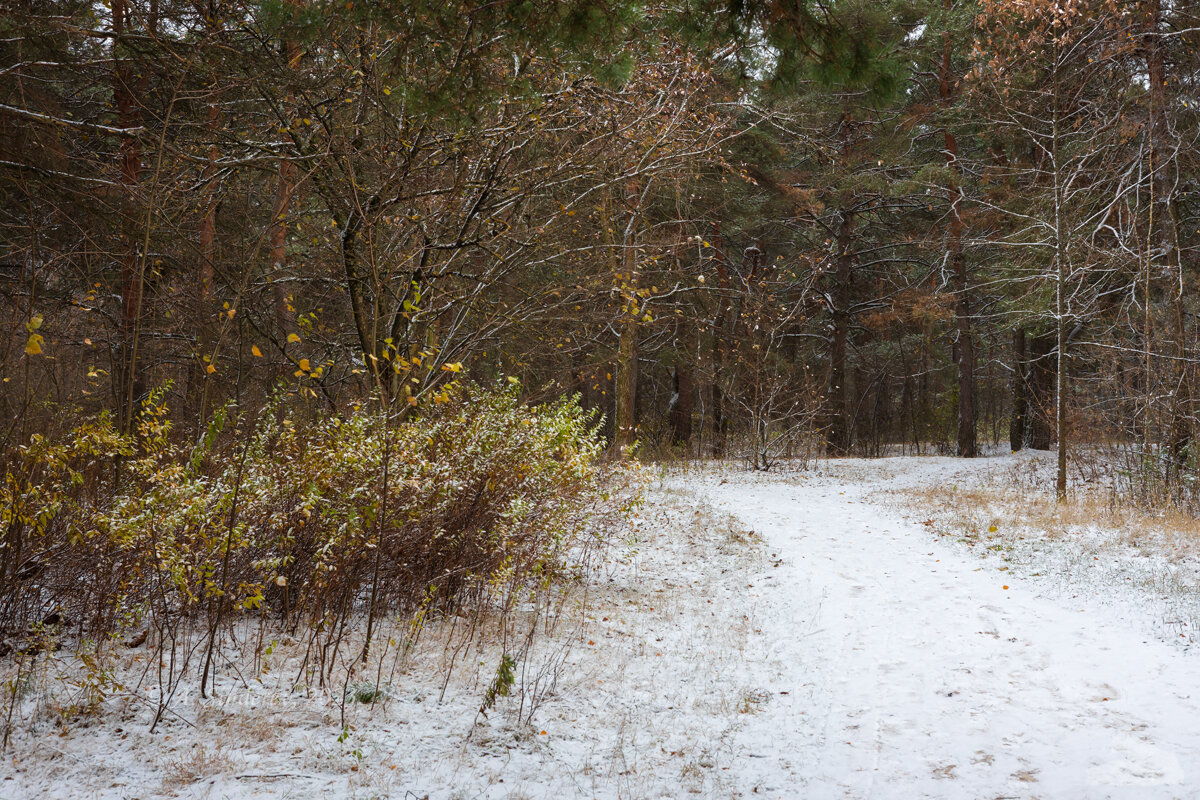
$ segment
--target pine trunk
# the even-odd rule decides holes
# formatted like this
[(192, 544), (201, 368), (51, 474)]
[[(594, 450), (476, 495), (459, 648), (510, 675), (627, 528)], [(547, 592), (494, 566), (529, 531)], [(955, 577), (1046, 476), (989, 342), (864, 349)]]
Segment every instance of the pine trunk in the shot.
[(1028, 402), (1027, 414), (1029, 448), (1037, 450), (1050, 450), (1054, 438), (1053, 417), (1055, 374), (1053, 356), (1055, 341), (1053, 334), (1046, 333), (1033, 337), (1029, 343)]
[(1013, 345), (1012, 362), (1013, 374), (1011, 386), (1011, 413), (1009, 431), (1010, 444), (1012, 452), (1018, 452), (1024, 447), (1027, 427), (1027, 409), (1026, 386), (1027, 381), (1026, 348), (1026, 337), (1024, 328), (1018, 326), (1013, 332)]
[[(946, 258), (954, 277), (956, 302), (955, 307), (957, 342), (958, 391), (957, 452), (960, 457), (975, 457), (977, 452), (975, 393), (975, 354), (972, 333), (968, 270), (962, 247), (963, 221), (961, 209), (960, 169), (956, 139), (948, 124), (943, 130), (946, 164), (952, 175), (946, 188), (950, 204), (949, 228), (946, 239)], [(949, 106), (953, 99), (952, 52), (952, 36), (948, 30), (943, 32), (943, 50), (940, 71), (940, 96), (943, 106)], [(948, 20), (952, 9), (952, 0), (944, 0), (944, 8)]]
[(832, 326), (829, 373), (826, 394), (826, 450), (828, 455), (840, 456), (849, 453), (851, 442), (847, 379), (847, 352), (849, 335), (852, 270), (853, 257), (850, 251), (854, 222), (854, 211), (843, 210), (838, 228), (835, 285), (831, 293), (833, 302), (831, 313)]
[[(132, 428), (135, 403), (143, 391), (137, 361), (137, 341), (142, 302), (144, 265), (139, 251), (137, 225), (137, 190), (143, 169), (141, 143), (137, 134), (127, 134), (122, 137), (120, 147), (120, 179), (126, 190), (127, 207), (123, 224), (120, 271), (121, 310), (118, 324), (117, 371), (118, 404), (124, 432)], [(125, 129), (136, 128), (141, 120), (134, 88), (144, 88), (145, 78), (132, 73), (130, 61), (124, 57), (124, 39), (130, 23), (130, 10), (126, 0), (114, 0), (112, 7), (114, 79), (113, 92), (119, 127)]]

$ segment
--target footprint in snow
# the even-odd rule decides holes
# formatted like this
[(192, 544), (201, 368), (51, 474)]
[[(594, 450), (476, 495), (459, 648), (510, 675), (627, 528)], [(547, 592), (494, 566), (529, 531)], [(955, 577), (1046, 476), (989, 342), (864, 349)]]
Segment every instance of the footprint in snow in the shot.
[(1176, 755), (1141, 739), (1125, 736), (1114, 741), (1112, 748), (1116, 758), (1106, 763), (1092, 767), (1088, 771), (1088, 783), (1094, 786), (1149, 786), (1177, 784), (1183, 782), (1184, 772)]

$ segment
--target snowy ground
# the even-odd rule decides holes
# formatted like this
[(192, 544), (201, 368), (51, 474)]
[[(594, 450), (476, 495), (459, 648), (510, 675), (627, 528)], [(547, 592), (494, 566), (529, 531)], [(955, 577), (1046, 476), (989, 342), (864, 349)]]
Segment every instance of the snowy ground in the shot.
[(964, 471), (987, 469), (986, 461), (966, 467), (950, 459), (893, 460), (832, 466), (820, 476), (779, 479), (744, 479), (711, 488), (709, 496), (732, 507), (785, 559), (775, 576), (778, 594), (763, 610), (766, 644), (749, 668), (777, 693), (772, 703), (739, 733), (739, 744), (762, 758), (745, 761), (746, 782), (777, 797), (843, 798), (1200, 798), (1200, 661), (1160, 638), (1154, 620), (1116, 621), (1104, 605), (1062, 593), (1060, 576), (1022, 576), (1007, 565), (982, 561), (952, 539), (938, 536), (918, 513), (916, 525), (878, 507), (880, 488), (962, 480)]
[[(268, 681), (219, 701), (184, 700), (179, 715), (151, 736), (136, 709), (56, 730), (46, 723), (18, 735), (0, 773), (0, 797), (148, 797), (639, 798), (686, 797), (1056, 799), (1200, 797), (1200, 658), (1166, 621), (1162, 598), (1195, 591), (1191, 572), (1177, 560), (1025, 533), (1003, 541), (952, 534), (945, 506), (922, 507), (923, 490), (990, 480), (1019, 461), (1010, 456), (969, 462), (931, 457), (817, 463), (815, 470), (752, 474), (732, 467), (670, 474), (654, 489), (633, 549), (620, 548), (589, 590), (588, 605), (567, 616), (545, 643), (545, 671), (557, 679), (529, 725), (519, 724), (517, 702), (507, 701), (472, 731), (476, 708), (495, 656), (481, 650), (474, 670), (458, 670), (441, 704), (440, 687), (418, 663), (394, 682), (387, 702), (352, 710), (353, 730), (340, 742), (339, 699), (289, 696)], [(1135, 560), (1149, 573), (1172, 570), (1172, 586), (1129, 580)], [(437, 661), (431, 644), (425, 666)]]

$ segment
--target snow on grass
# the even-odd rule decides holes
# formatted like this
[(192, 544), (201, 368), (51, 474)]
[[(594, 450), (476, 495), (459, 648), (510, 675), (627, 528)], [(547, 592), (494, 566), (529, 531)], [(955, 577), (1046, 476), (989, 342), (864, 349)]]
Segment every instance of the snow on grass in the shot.
[(1104, 463), (1088, 464), (1085, 472), (1074, 474), (1068, 502), (1060, 504), (1054, 499), (1054, 453), (1025, 452), (1014, 456), (959, 465), (949, 480), (928, 481), (897, 491), (913, 518), (943, 537), (959, 542), (987, 564), (986, 569), (1040, 578), (1043, 591), (1064, 600), (1084, 599), (1187, 649), (1200, 637), (1200, 520), (1169, 509), (1147, 511), (1118, 503), (1110, 492)]
[[(357, 675), (350, 683), (382, 691), (377, 703), (355, 703), (353, 686), (290, 690), (301, 664), (302, 643), (280, 636), (260, 675), (223, 669), (215, 698), (199, 698), (193, 681), (182, 684), (166, 718), (150, 733), (156, 690), (115, 691), (84, 716), (67, 712), (83, 674), (75, 660), (54, 655), (23, 680), (0, 797), (305, 797), (488, 798), (729, 796), (730, 742), (743, 713), (752, 713), (757, 690), (738, 678), (755, 612), (744, 591), (744, 573), (759, 562), (759, 542), (734, 519), (714, 513), (703, 500), (685, 491), (663, 491), (635, 524), (630, 542), (610, 547), (606, 564), (569, 597), (549, 630), (541, 629), (529, 658), (517, 666), (517, 687), (485, 716), (477, 712), (502, 654), (516, 647), (490, 638), (463, 646), (446, 622), (430, 625), (404, 660), (392, 649), (380, 668)], [(115, 680), (130, 687), (149, 666), (137, 649), (124, 653)], [(410, 633), (402, 626), (390, 632), (395, 643)]]

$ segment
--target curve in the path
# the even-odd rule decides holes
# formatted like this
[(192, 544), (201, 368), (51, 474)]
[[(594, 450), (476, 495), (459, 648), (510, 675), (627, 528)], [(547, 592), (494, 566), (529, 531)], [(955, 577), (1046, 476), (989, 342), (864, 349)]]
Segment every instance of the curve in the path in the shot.
[(708, 499), (760, 533), (775, 559), (753, 582), (760, 593), (758, 652), (747, 661), (742, 679), (772, 698), (747, 719), (738, 737), (740, 783), (756, 796), (815, 799), (844, 798), (915, 800), (919, 798), (1200, 799), (1200, 660), (1091, 610), (1039, 596), (1037, 581), (1018, 579), (937, 540), (925, 527), (901, 521), (895, 513), (863, 501), (863, 488), (730, 475), (702, 489)]

